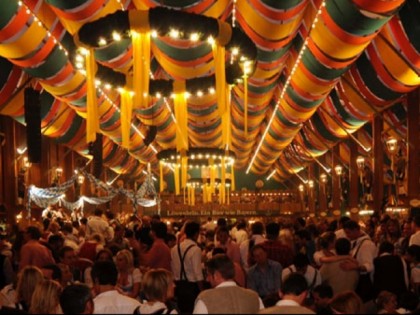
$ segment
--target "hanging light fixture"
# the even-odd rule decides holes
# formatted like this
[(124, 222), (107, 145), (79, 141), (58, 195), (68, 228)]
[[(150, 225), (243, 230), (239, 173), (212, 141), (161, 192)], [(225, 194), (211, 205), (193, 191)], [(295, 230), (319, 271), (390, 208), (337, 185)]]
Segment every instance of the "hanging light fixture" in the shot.
[(334, 167), (337, 176), (341, 176), (342, 175), (342, 171), (343, 169), (341, 165), (336, 165), (335, 168)]
[(363, 170), (365, 163), (365, 158), (362, 156), (358, 156), (356, 160), (357, 166), (359, 170)]
[(391, 154), (395, 154), (397, 150), (397, 148), (398, 140), (396, 138), (392, 137), (390, 137), (386, 142), (387, 148), (389, 153)]

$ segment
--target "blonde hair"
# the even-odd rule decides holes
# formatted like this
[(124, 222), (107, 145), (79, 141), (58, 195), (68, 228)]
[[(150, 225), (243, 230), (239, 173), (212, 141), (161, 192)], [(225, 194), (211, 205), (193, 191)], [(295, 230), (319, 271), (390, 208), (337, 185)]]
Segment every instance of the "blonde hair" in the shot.
[(158, 301), (165, 302), (167, 299), (168, 288), (169, 289), (173, 282), (173, 277), (172, 273), (162, 268), (157, 269), (152, 269), (147, 272), (144, 276), (142, 282), (142, 291), (145, 295), (148, 301)]
[(346, 291), (336, 295), (330, 302), (330, 307), (335, 311), (344, 314), (363, 314), (363, 303), (361, 299), (355, 292), (351, 291)]
[(61, 285), (57, 281), (53, 280), (46, 280), (37, 285), (32, 296), (31, 305), (29, 309), (29, 313), (34, 314), (57, 314), (59, 310), (60, 296), (62, 289)]
[(31, 303), (32, 296), (36, 286), (43, 281), (44, 277), (42, 270), (35, 266), (26, 266), (19, 272), (16, 290), (16, 294), (17, 302), (23, 301), (29, 307)]
[(379, 293), (375, 302), (376, 302), (379, 311), (380, 310), (385, 309), (386, 304), (390, 301), (392, 297), (398, 298), (397, 297), (394, 293), (384, 290)]
[(132, 253), (128, 250), (126, 249), (124, 249), (117, 252), (116, 257), (118, 260), (118, 257), (123, 257), (127, 263), (128, 270), (133, 270), (134, 266), (134, 258)]

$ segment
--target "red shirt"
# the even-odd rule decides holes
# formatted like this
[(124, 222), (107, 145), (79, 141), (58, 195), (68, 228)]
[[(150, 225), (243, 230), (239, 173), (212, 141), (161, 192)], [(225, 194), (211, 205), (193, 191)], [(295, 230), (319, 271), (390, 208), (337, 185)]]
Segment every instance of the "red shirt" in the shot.
[(269, 259), (279, 262), (283, 268), (287, 268), (289, 266), (293, 264), (294, 255), (292, 250), (289, 246), (285, 245), (278, 240), (267, 240), (261, 245), (266, 249), (268, 258)]

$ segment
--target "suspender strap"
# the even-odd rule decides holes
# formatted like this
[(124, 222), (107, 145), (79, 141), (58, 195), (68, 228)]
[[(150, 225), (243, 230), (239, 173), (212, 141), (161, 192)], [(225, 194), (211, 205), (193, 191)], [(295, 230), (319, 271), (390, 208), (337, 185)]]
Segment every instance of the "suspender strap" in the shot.
[(177, 247), (178, 249), (178, 253), (180, 260), (181, 264), (180, 279), (181, 280), (186, 280), (188, 281), (185, 270), (184, 261), (187, 254), (190, 249), (196, 245), (192, 244), (188, 247), (184, 253), (184, 255), (181, 254), (180, 244), (178, 243)]
[(318, 272), (315, 268), (314, 272), (315, 270), (315, 274), (312, 282), (309, 288), (309, 290), (312, 290), (314, 287), (316, 283), (318, 274)]
[(354, 255), (353, 254), (353, 258), (356, 258), (359, 251), (361, 247), (366, 240), (369, 240), (367, 239), (363, 239), (360, 243)]

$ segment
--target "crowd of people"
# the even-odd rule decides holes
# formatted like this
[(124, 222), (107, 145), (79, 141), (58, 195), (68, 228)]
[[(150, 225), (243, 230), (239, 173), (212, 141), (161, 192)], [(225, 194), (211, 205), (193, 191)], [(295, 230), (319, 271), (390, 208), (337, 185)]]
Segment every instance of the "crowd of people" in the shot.
[(89, 217), (53, 216), (46, 211), (41, 224), (34, 221), (23, 224), (10, 226), (0, 234), (0, 313), (47, 314), (217, 314), (225, 313), (238, 314), (260, 313), (267, 314), (420, 314), (420, 215), (405, 219), (373, 215), (369, 219), (356, 221), (346, 217), (335, 220), (309, 218), (277, 219), (250, 222), (243, 220), (232, 221), (220, 218), (215, 221), (210, 217), (205, 223), (187, 219), (177, 222), (162, 221), (158, 215), (140, 218), (135, 215), (118, 218), (110, 211), (96, 210)]

